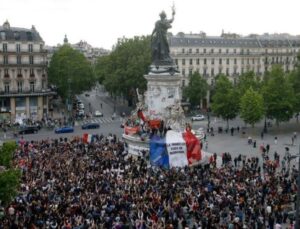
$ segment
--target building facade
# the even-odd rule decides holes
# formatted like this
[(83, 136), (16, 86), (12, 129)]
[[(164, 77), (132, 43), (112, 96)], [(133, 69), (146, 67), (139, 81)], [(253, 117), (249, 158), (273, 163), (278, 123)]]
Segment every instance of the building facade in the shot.
[(7, 20), (0, 28), (0, 121), (9, 121), (14, 122), (23, 119), (39, 120), (49, 115), (49, 98), (56, 93), (48, 89), (47, 66), (47, 53), (44, 47), (44, 42), (33, 25), (31, 29), (11, 27)]
[[(252, 70), (257, 75), (262, 76), (266, 70), (270, 70), (273, 64), (281, 64), (285, 72), (287, 72), (293, 69), (300, 49), (300, 36), (291, 36), (287, 34), (277, 34), (251, 35), (244, 37), (234, 34), (223, 34), (219, 37), (208, 36), (204, 33), (196, 34), (188, 34), (181, 33), (169, 37), (170, 51), (172, 57), (175, 61), (182, 75), (182, 86), (186, 86), (189, 82), (189, 75), (197, 71), (206, 79), (209, 85), (214, 85), (215, 81), (215, 76), (219, 74), (226, 74), (232, 82), (237, 83), (239, 75)], [(207, 99), (209, 102), (209, 93)]]

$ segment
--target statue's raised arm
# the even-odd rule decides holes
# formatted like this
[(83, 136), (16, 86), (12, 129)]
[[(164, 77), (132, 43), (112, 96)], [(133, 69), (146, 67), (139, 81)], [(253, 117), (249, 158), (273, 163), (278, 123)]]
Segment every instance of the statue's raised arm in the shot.
[(175, 8), (173, 4), (172, 11), (172, 17), (171, 19), (167, 19), (166, 14), (163, 10), (160, 14), (160, 20), (159, 20), (155, 23), (155, 27), (152, 33), (151, 38), (152, 61), (152, 65), (159, 69), (161, 65), (165, 67), (163, 68), (172, 69), (173, 72), (175, 64), (170, 56), (170, 53), (168, 41), (167, 36), (167, 31), (172, 27), (171, 25), (174, 20), (175, 12)]

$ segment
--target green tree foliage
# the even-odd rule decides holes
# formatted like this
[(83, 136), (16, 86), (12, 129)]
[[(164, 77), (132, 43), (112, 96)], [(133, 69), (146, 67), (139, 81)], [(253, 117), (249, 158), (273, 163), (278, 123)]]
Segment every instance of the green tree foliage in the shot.
[(253, 90), (258, 91), (260, 90), (260, 81), (258, 77), (257, 77), (253, 71), (250, 71), (243, 74), (239, 77), (239, 80), (237, 84), (237, 88), (240, 96), (242, 97), (248, 89), (252, 88)]
[(11, 166), (12, 160), (13, 158), (13, 154), (16, 148), (16, 143), (14, 142), (8, 142), (4, 143), (0, 151), (0, 166), (5, 166), (6, 168), (10, 168)]
[(250, 87), (241, 98), (240, 107), (240, 115), (244, 122), (249, 124), (253, 126), (256, 123), (262, 119), (264, 115), (264, 101), (262, 95), (255, 91)]
[(268, 76), (267, 80), (265, 79), (264, 85), (262, 91), (263, 91), (264, 103), (267, 118), (275, 119), (277, 124), (283, 121), (287, 121), (293, 116), (294, 110), (295, 98), (293, 88), (288, 79), (284, 73), (282, 68), (279, 64), (272, 67), (272, 68)]
[(228, 121), (235, 118), (237, 116), (239, 109), (239, 99), (237, 90), (235, 88), (234, 89), (232, 84), (226, 76), (222, 75), (220, 75), (217, 80), (216, 83), (214, 94), (212, 98), (212, 109), (213, 113), (227, 121), (227, 128), (229, 125)]
[(49, 82), (57, 86), (58, 94), (63, 98), (67, 98), (70, 92), (70, 97), (71, 95), (80, 94), (85, 91), (91, 89), (95, 84), (96, 80), (90, 62), (85, 58), (83, 54), (78, 51), (73, 49), (70, 45), (66, 44), (59, 48), (60, 49), (55, 52), (51, 60), (49, 70), (48, 68)]
[(8, 204), (17, 193), (18, 188), (19, 186), (20, 178), (21, 174), (19, 170), (10, 168), (12, 167), (12, 165), (13, 155), (16, 148), (16, 143), (14, 142), (8, 142), (4, 143), (0, 151), (0, 166), (4, 166), (4, 170), (0, 172), (0, 202), (4, 204), (4, 205)]
[(189, 101), (193, 107), (194, 106), (199, 105), (200, 101), (204, 98), (205, 98), (208, 88), (208, 86), (206, 80), (202, 78), (200, 74), (197, 72), (196, 72), (191, 75), (190, 74), (189, 85), (183, 89), (183, 95), (184, 97), (189, 99)]
[(128, 98), (132, 89), (138, 88), (142, 90), (146, 90), (146, 81), (143, 76), (147, 73), (151, 62), (150, 37), (146, 37), (135, 37), (131, 39), (124, 38), (119, 40), (115, 48), (109, 56), (100, 57), (97, 61), (95, 68), (96, 76), (100, 83), (104, 84), (106, 90), (110, 92), (110, 94), (119, 96), (122, 95)]
[(3, 205), (6, 205), (16, 196), (20, 181), (21, 174), (20, 170), (14, 169), (11, 169), (0, 172), (0, 199), (2, 204), (3, 202)]

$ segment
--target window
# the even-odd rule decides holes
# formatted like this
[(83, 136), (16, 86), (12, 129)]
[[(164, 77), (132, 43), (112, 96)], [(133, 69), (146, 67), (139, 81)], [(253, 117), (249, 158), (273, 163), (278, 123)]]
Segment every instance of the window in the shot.
[(248, 48), (247, 50), (247, 54), (249, 55), (250, 54), (250, 50)]
[(46, 81), (44, 80), (42, 80), (42, 89), (46, 89)]
[(230, 61), (228, 57), (226, 60), (226, 64), (229, 65)]
[(19, 54), (17, 57), (17, 64), (21, 64), (21, 56)]
[(182, 65), (185, 65), (185, 59), (182, 59)]
[(241, 54), (244, 54), (244, 50), (242, 48), (241, 50)]
[(234, 75), (238, 74), (237, 73), (237, 68), (234, 68)]
[(234, 54), (236, 54), (236, 49), (234, 49)]
[(211, 64), (214, 65), (214, 58), (211, 59)]
[(8, 57), (9, 56), (5, 55), (3, 57), (3, 64), (7, 65), (8, 63)]
[(7, 77), (9, 76), (8, 69), (4, 69), (4, 76)]
[(192, 75), (193, 71), (192, 73), (192, 69), (189, 69), (189, 75)]
[(214, 49), (211, 49), (211, 53), (214, 53)]
[(211, 76), (214, 76), (214, 68), (212, 68), (211, 71)]
[(190, 47), (189, 51), (190, 55), (192, 53), (192, 49)]
[(222, 49), (219, 49), (219, 53), (221, 54), (222, 53)]
[(203, 53), (206, 53), (206, 49), (203, 49)]
[(33, 52), (33, 45), (31, 44), (28, 45), (28, 50), (29, 52)]
[(16, 44), (16, 52), (19, 53), (21, 51), (20, 46), (20, 44)]
[(175, 59), (175, 64), (178, 65), (178, 59)]
[(182, 86), (185, 87), (185, 80), (182, 80)]
[(252, 60), (252, 64), (255, 64), (255, 59), (253, 58)]
[(196, 64), (199, 65), (200, 63), (199, 57), (197, 60), (196, 58)]
[(199, 53), (199, 49), (196, 49), (196, 53)]
[(242, 61), (241, 59), (242, 64), (244, 64), (244, 59), (242, 57)]
[(228, 54), (229, 53), (229, 49), (226, 49), (226, 53)]
[(32, 81), (30, 83), (30, 91), (33, 92), (34, 92), (35, 88), (35, 83), (36, 82)]
[(5, 42), (3, 45), (3, 52), (7, 52), (7, 44)]
[(5, 93), (9, 93), (10, 89), (9, 83), (4, 83), (4, 89)]
[(23, 84), (23, 82), (22, 81), (18, 81), (17, 83), (17, 87), (18, 93), (22, 92)]
[(185, 53), (185, 49), (182, 49), (182, 53)]
[(219, 62), (220, 66), (222, 63), (222, 59), (220, 57)]
[(268, 53), (268, 49), (265, 49), (265, 53)]
[(207, 64), (207, 59), (205, 58), (204, 60), (204, 64)]
[(190, 59), (189, 62), (190, 65), (194, 64), (193, 63), (193, 59)]
[(17, 69), (17, 75), (20, 76), (22, 75), (22, 70), (21, 69)]
[(226, 68), (226, 76), (229, 76), (229, 68)]
[(33, 56), (29, 56), (29, 64), (32, 64), (30, 65), (34, 64), (34, 60)]
[(237, 59), (235, 58), (234, 60), (234, 64), (237, 64)]
[(207, 69), (205, 67), (203, 70), (203, 75), (206, 76), (207, 74)]
[(222, 68), (219, 68), (219, 74), (222, 74)]
[(241, 68), (241, 74), (244, 74), (244, 68)]
[(42, 53), (43, 49), (43, 44), (40, 44), (40, 50)]
[(32, 69), (30, 69), (30, 76), (33, 77), (34, 75), (34, 70)]
[(182, 69), (182, 75), (185, 76), (185, 69)]
[(250, 62), (249, 59), (247, 59), (247, 63), (249, 66)]

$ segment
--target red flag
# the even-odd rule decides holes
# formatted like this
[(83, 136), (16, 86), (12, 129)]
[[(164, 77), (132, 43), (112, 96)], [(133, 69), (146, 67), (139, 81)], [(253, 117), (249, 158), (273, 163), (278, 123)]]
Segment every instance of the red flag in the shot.
[(202, 158), (201, 151), (200, 142), (196, 136), (190, 131), (189, 130), (184, 133), (183, 134), (183, 138), (185, 139), (187, 150), (187, 156), (189, 164), (192, 164), (201, 160)]

